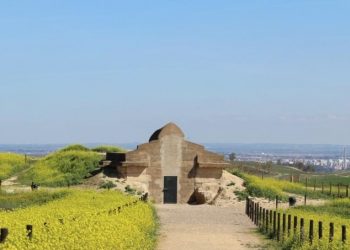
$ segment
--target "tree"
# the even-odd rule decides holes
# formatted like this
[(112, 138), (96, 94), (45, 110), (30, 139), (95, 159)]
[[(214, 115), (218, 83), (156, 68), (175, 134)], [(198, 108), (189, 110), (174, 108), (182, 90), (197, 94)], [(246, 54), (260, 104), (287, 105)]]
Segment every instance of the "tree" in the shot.
[(231, 162), (235, 162), (234, 161), (236, 158), (236, 154), (232, 152), (232, 153), (229, 154), (229, 159)]

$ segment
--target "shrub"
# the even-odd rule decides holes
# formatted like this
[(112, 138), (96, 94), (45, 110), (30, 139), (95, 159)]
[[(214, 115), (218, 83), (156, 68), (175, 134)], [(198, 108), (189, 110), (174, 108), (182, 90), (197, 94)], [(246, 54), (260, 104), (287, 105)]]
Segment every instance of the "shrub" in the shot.
[(131, 194), (135, 194), (136, 192), (137, 191), (129, 186), (131, 185), (127, 185), (125, 188), (125, 192)]
[(114, 153), (119, 153), (126, 152), (126, 150), (120, 147), (108, 145), (103, 145), (90, 149), (95, 152), (105, 153), (107, 152), (112, 153), (116, 152)]
[(249, 195), (247, 191), (245, 190), (241, 191), (237, 190), (235, 191), (234, 192), (234, 193), (237, 197), (238, 200), (241, 201), (246, 199)]
[(289, 206), (294, 206), (295, 205), (297, 200), (296, 199), (295, 197), (290, 197), (288, 198)]
[(71, 144), (73, 145), (69, 145), (59, 150), (59, 152), (74, 151), (90, 151), (90, 149), (80, 144)]
[(105, 182), (100, 185), (100, 188), (104, 189), (108, 189), (108, 190), (117, 186), (116, 184), (111, 181), (107, 181), (109, 182)]

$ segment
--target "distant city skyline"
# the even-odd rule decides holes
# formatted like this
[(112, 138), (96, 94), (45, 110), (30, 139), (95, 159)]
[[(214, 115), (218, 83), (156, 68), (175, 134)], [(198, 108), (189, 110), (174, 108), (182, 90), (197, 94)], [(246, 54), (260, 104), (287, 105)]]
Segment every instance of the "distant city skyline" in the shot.
[(346, 1), (195, 1), (188, 2), (172, 1), (136, 1), (130, 2), (108, 1), (61, 1), (55, 2), (39, 0), (26, 2), (8, 1), (0, 3), (0, 28), (2, 36), (0, 42), (0, 144), (17, 143), (87, 143), (96, 142), (115, 143), (146, 142), (153, 131), (171, 121), (177, 123), (191, 141), (211, 143), (247, 143), (350, 144), (350, 45), (350, 15), (350, 3)]

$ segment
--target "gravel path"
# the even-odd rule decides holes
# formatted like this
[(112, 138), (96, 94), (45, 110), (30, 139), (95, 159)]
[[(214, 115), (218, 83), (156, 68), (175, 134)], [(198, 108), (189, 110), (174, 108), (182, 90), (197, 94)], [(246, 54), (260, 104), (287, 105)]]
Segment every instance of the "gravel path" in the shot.
[(256, 232), (256, 228), (244, 213), (244, 203), (238, 203), (225, 207), (221, 207), (205, 205), (194, 206), (186, 205), (156, 205), (157, 210), (161, 225), (160, 234), (160, 238), (158, 246), (158, 250), (201, 250), (250, 249), (265, 249), (264, 245), (264, 241)]

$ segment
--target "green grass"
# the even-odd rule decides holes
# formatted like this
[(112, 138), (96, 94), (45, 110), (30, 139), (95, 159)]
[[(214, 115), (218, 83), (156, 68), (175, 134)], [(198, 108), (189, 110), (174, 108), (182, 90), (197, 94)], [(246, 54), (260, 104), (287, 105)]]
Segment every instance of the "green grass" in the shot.
[(282, 178), (290, 175), (291, 174), (296, 175), (304, 173), (304, 172), (298, 169), (288, 166), (281, 165), (270, 163), (244, 162), (239, 162), (237, 161), (232, 163), (232, 167), (239, 170), (239, 171), (258, 176), (262, 176), (262, 172), (266, 177), (271, 177)]
[(28, 165), (25, 161), (25, 157), (26, 156), (17, 154), (11, 153), (0, 153), (0, 180), (2, 180), (6, 179), (15, 174), (23, 170), (28, 167)]
[(293, 208), (292, 210), (299, 211), (303, 211), (305, 212), (319, 214), (319, 215), (323, 214), (332, 216), (332, 215), (346, 219), (350, 219), (350, 200), (348, 199), (334, 199), (336, 200), (329, 201), (324, 204), (326, 205), (318, 206), (301, 206)]
[(36, 190), (38, 191), (28, 192), (23, 192), (9, 193), (3, 192), (5, 191), (0, 192), (0, 209), (13, 209), (22, 208), (34, 205), (41, 205), (54, 200), (59, 199), (63, 197), (68, 193), (64, 191), (48, 191)]
[(18, 180), (23, 184), (29, 185), (32, 181), (40, 185), (47, 186), (62, 186), (73, 185), (81, 183), (84, 178), (91, 176), (91, 172), (99, 168), (99, 162), (102, 158), (102, 156), (95, 152), (88, 151), (64, 150), (60, 150), (45, 157), (34, 164), (32, 168), (19, 176)]
[(316, 187), (321, 187), (323, 182), (323, 185), (328, 186), (329, 184), (336, 185), (340, 184), (341, 185), (350, 185), (350, 176), (346, 175), (350, 173), (338, 173), (340, 174), (334, 173), (336, 174), (310, 174), (306, 175), (304, 174), (300, 176), (300, 181), (303, 183), (307, 182), (306, 181), (306, 177), (308, 180), (308, 185), (313, 187), (316, 183)]
[(108, 145), (102, 145), (91, 149), (92, 151), (96, 152), (107, 153), (105, 152), (114, 153), (121, 153), (126, 152), (126, 150), (120, 147)]

